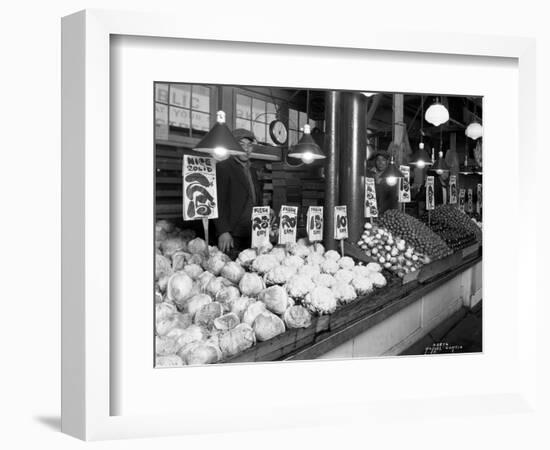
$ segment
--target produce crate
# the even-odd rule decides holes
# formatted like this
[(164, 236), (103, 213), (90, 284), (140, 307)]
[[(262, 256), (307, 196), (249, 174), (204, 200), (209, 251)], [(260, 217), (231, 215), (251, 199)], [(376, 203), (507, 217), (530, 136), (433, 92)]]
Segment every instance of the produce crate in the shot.
[(457, 266), (462, 262), (462, 252), (455, 252), (449, 256), (432, 262), (426, 265), (422, 266), (418, 272), (417, 281), (421, 283), (424, 283), (446, 272), (451, 270)]
[(350, 256), (355, 260), (362, 263), (367, 264), (371, 262), (376, 262), (375, 260), (365, 254), (365, 253), (360, 247), (355, 244), (350, 243), (344, 240), (344, 252), (345, 256)]
[(466, 259), (474, 257), (478, 255), (480, 246), (478, 242), (474, 244), (465, 248), (461, 250), (462, 255), (462, 259)]
[(420, 270), (414, 270), (416, 271), (406, 273), (402, 279), (402, 284), (405, 285), (412, 282), (417, 280), (420, 273)]

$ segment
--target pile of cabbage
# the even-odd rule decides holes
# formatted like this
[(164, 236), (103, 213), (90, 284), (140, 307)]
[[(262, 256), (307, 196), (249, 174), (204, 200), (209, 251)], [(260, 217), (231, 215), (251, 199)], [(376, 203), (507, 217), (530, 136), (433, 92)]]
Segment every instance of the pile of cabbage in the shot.
[(218, 363), (237, 355), (252, 347), (258, 342), (269, 340), (291, 328), (306, 328), (311, 325), (313, 315), (331, 314), (340, 306), (349, 303), (387, 284), (380, 264), (356, 265), (352, 258), (340, 255), (335, 251), (326, 251), (320, 243), (313, 245), (303, 239), (294, 244), (274, 247), (270, 244), (258, 249), (245, 249), (234, 262), (216, 247), (209, 246), (189, 230), (180, 230), (168, 221), (163, 220), (156, 223), (155, 289), (155, 334), (156, 367), (166, 367)]

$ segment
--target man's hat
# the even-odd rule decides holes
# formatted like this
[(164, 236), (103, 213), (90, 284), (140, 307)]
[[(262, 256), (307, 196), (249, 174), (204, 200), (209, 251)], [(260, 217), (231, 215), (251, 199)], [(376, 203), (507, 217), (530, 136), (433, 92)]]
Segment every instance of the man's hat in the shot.
[(235, 129), (232, 133), (236, 140), (238, 141), (241, 139), (246, 138), (252, 141), (255, 141), (256, 139), (253, 133), (249, 130), (242, 128), (237, 128), (239, 129)]
[(387, 159), (390, 159), (390, 156), (388, 152), (384, 150), (376, 150), (372, 155), (370, 159), (375, 159), (379, 156), (382, 156)]

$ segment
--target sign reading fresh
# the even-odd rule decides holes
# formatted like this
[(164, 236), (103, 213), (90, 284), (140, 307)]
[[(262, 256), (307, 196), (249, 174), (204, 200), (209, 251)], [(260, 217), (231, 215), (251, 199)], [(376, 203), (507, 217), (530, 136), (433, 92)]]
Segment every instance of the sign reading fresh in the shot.
[(323, 237), (323, 207), (314, 206), (310, 206), (307, 213), (307, 222), (306, 229), (307, 227), (308, 238), (310, 242), (322, 241)]
[(270, 225), (270, 206), (262, 206), (253, 208), (252, 217), (251, 246), (253, 248), (258, 248), (268, 243), (269, 243)]
[(297, 223), (297, 219), (298, 207), (294, 206), (290, 206), (282, 205), (280, 212), (279, 241), (278, 239), (279, 244), (294, 243), (296, 242)]

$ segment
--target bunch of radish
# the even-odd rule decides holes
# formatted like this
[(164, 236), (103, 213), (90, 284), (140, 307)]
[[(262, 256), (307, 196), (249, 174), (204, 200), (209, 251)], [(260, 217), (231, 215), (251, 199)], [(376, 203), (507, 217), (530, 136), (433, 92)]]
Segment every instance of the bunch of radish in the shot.
[(371, 223), (367, 222), (364, 226), (364, 231), (361, 238), (358, 243), (359, 247), (371, 258), (377, 262), (383, 267), (401, 277), (407, 273), (416, 271), (424, 264), (429, 263), (430, 259), (425, 255), (416, 251), (401, 238), (393, 235), (390, 231)]

